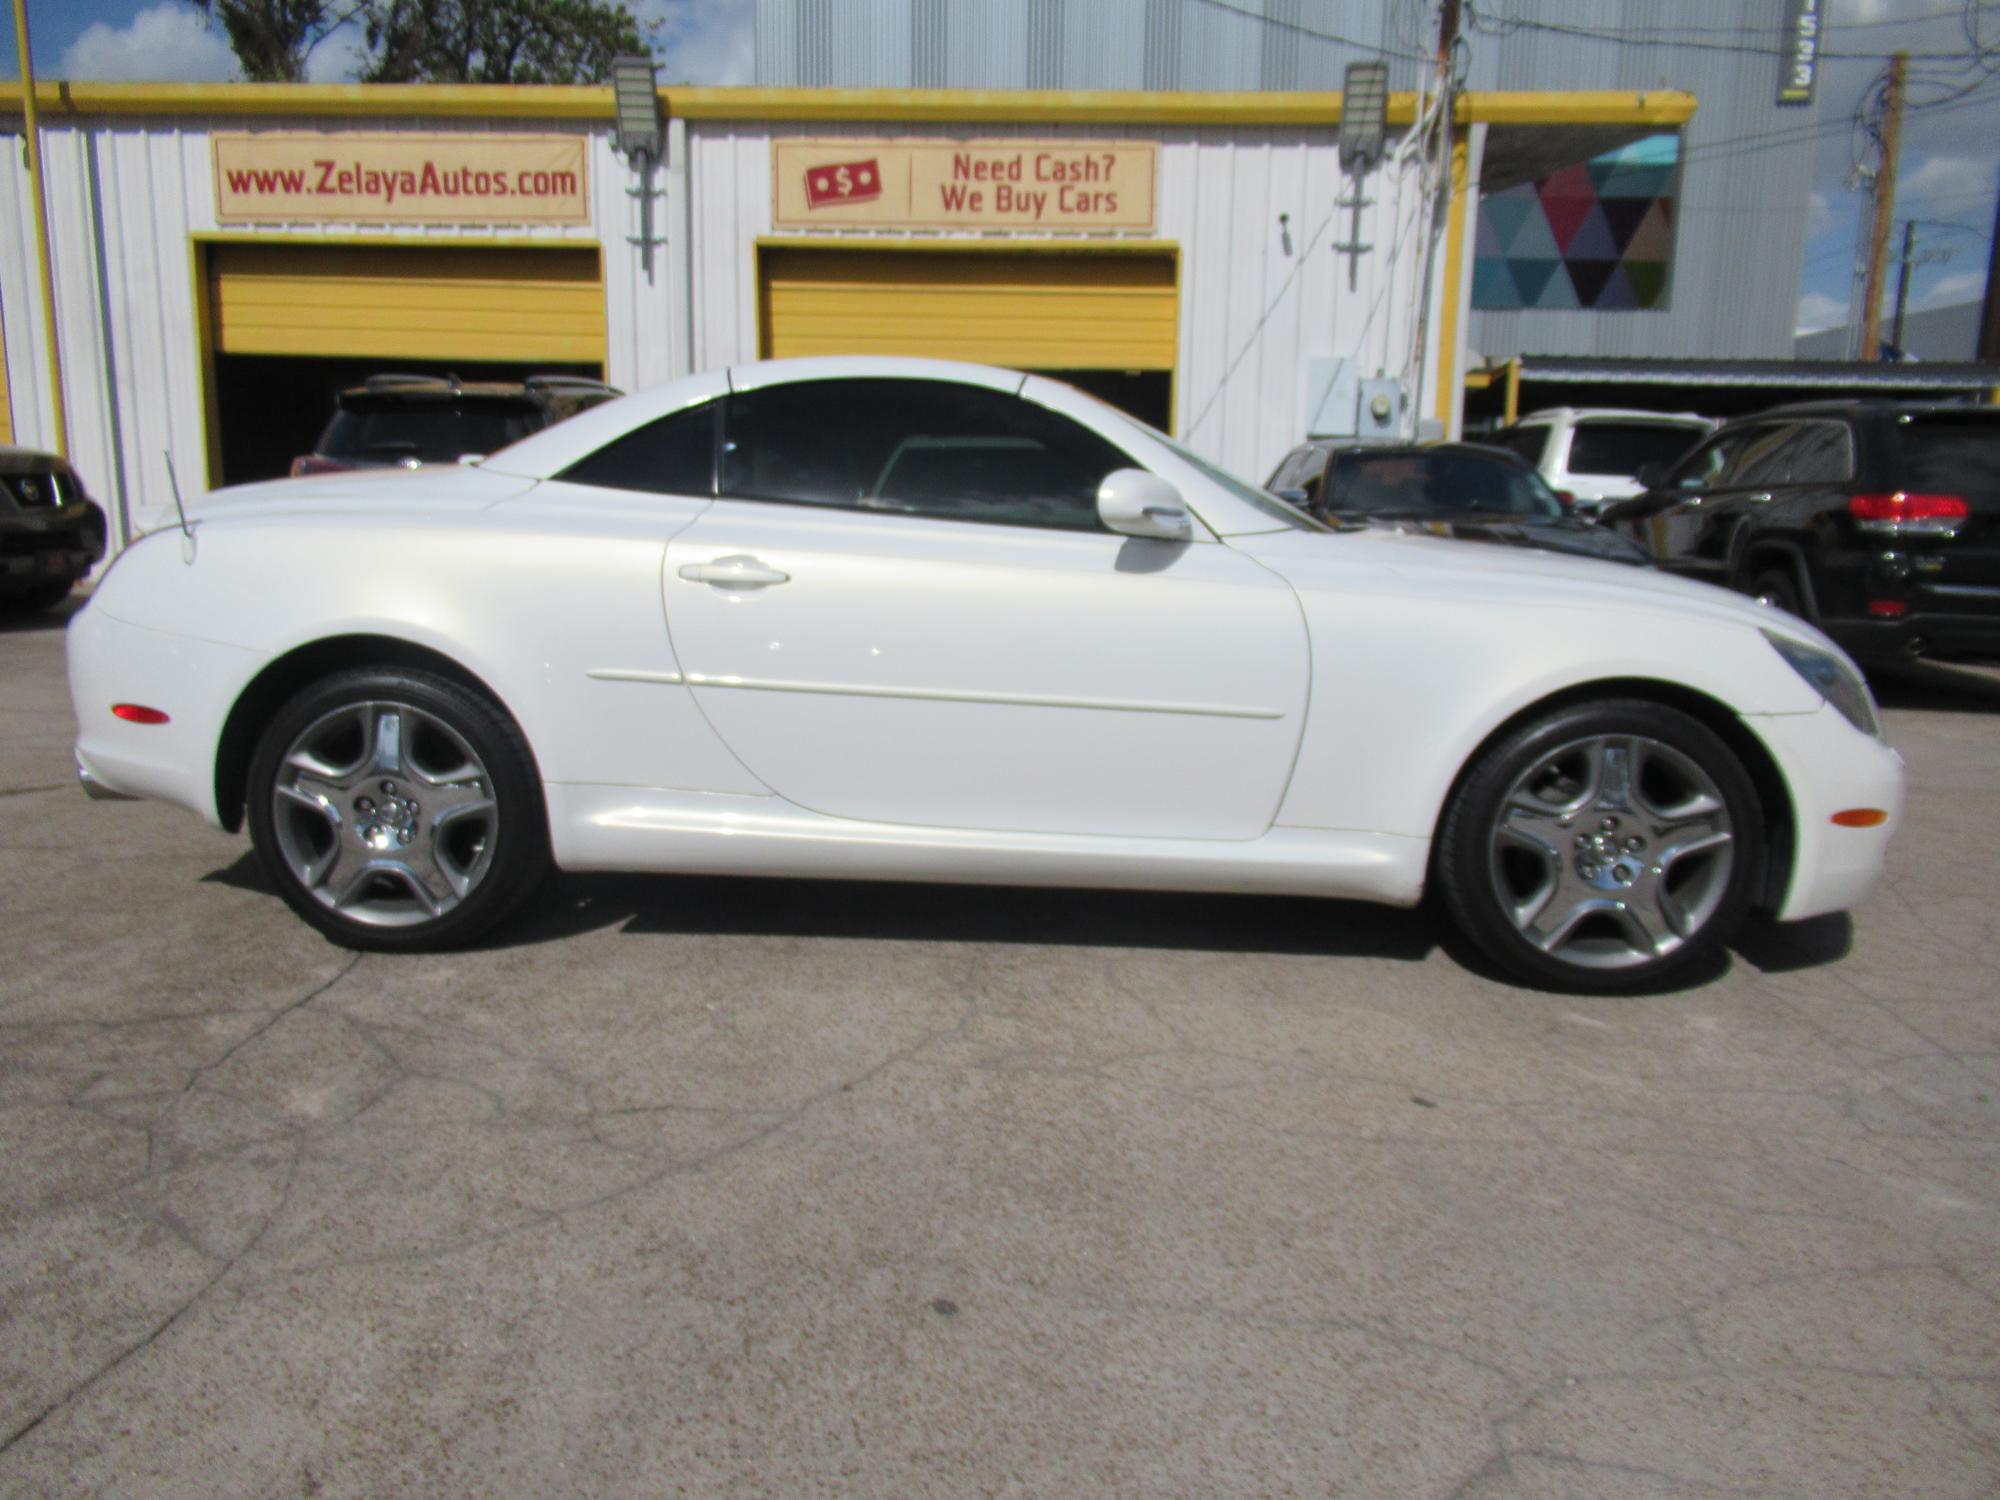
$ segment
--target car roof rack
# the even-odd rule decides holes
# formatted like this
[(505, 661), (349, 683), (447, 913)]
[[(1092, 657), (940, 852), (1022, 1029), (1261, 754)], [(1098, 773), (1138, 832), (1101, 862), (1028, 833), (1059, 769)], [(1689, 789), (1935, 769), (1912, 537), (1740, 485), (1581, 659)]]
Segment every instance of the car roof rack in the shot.
[(555, 374), (538, 374), (527, 376), (522, 383), (526, 389), (570, 389), (609, 392), (617, 395), (616, 389), (602, 380), (578, 376)]
[(462, 390), (456, 375), (441, 376), (403, 373), (383, 373), (368, 376), (364, 382), (364, 388), (370, 391), (384, 391), (415, 388), (444, 388), (457, 395)]

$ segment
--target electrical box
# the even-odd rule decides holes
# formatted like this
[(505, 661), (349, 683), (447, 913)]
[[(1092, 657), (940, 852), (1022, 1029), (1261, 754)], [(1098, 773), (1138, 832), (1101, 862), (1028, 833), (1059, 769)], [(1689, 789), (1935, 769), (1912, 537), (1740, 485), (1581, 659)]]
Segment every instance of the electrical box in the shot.
[(1358, 362), (1350, 357), (1321, 357), (1308, 358), (1304, 418), (1300, 425), (1307, 437), (1351, 437), (1355, 435), (1359, 384)]
[(1370, 378), (1358, 382), (1357, 417), (1354, 432), (1362, 440), (1392, 441), (1402, 436), (1406, 400), (1403, 381), (1393, 378)]

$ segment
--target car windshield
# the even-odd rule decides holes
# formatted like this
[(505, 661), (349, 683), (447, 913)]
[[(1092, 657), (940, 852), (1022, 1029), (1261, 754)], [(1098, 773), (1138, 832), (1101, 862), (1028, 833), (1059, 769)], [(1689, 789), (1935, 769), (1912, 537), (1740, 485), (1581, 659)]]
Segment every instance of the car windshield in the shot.
[(1148, 434), (1206, 477), (1273, 520), (1281, 528), (1318, 531), (1327, 529), (1323, 524), (1267, 492), (1225, 471), (1149, 425), (1142, 423)]
[(324, 435), (317, 451), (327, 457), (356, 462), (388, 462), (453, 463), (466, 454), (491, 454), (528, 434), (533, 407), (489, 402), (422, 401), (339, 410)]
[(1564, 510), (1553, 492), (1531, 471), (1506, 459), (1459, 452), (1401, 450), (1381, 453), (1352, 452), (1335, 455), (1328, 504), (1330, 514), (1378, 516), (1434, 516), (1456, 514), (1496, 514), (1539, 521), (1560, 519)]

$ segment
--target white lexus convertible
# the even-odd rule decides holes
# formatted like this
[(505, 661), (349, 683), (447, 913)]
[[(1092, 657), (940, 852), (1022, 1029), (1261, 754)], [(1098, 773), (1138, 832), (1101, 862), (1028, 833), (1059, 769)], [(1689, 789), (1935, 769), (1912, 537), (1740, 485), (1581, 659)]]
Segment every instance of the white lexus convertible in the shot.
[(550, 868), (1304, 893), (1413, 905), (1434, 884), (1452, 916), (1497, 965), (1527, 983), (1612, 993), (1664, 986), (1705, 970), (1753, 908), (1785, 921), (1846, 908), (1876, 880), (1901, 803), (1901, 770), (1853, 664), (1808, 624), (1730, 593), (1628, 567), (1377, 529), (1328, 530), (1098, 401), (1051, 380), (970, 365), (856, 358), (765, 363), (690, 378), (591, 410), (468, 467), (279, 482), (219, 492), (122, 554), (69, 631), (80, 776), (96, 795), (157, 797), (249, 834), (284, 899), (337, 943), (391, 951), (464, 943), (515, 912)]

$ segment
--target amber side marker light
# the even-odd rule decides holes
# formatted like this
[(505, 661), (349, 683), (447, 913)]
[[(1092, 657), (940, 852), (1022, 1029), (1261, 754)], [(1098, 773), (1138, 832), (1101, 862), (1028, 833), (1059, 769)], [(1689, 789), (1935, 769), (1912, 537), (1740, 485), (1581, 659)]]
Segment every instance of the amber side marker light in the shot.
[(1842, 827), (1861, 828), (1875, 827), (1887, 823), (1889, 815), (1886, 810), (1869, 808), (1857, 808), (1839, 811), (1832, 815), (1831, 820), (1834, 824)]
[(113, 705), (111, 710), (115, 717), (132, 723), (144, 725), (161, 725), (169, 722), (169, 715), (162, 710), (142, 705), (127, 703), (118, 703)]

